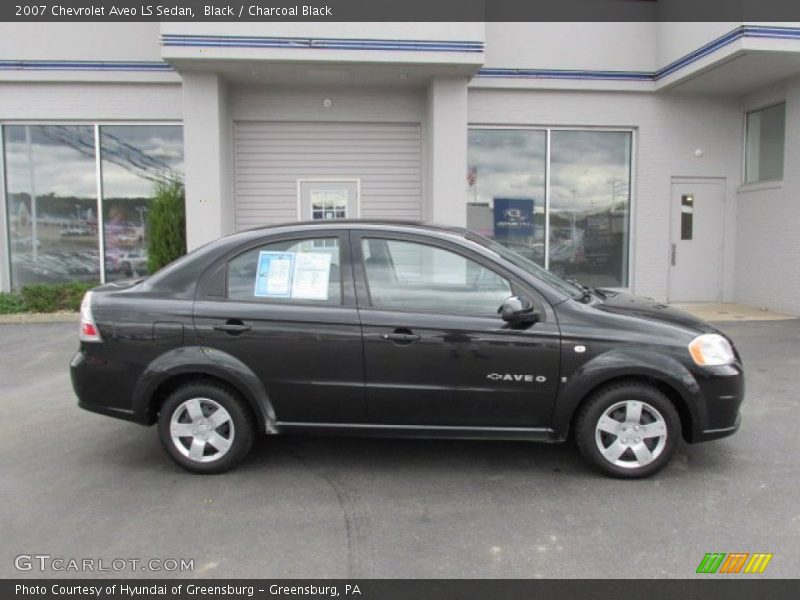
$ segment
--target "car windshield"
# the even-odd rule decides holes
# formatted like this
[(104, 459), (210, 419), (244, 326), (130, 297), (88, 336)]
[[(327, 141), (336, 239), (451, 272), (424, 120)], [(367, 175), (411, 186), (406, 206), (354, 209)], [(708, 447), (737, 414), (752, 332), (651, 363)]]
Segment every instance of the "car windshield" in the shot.
[(506, 247), (490, 239), (469, 231), (466, 235), (467, 239), (474, 241), (489, 249), (498, 255), (568, 296), (573, 297), (583, 292), (582, 288), (575, 284), (561, 278), (521, 255)]

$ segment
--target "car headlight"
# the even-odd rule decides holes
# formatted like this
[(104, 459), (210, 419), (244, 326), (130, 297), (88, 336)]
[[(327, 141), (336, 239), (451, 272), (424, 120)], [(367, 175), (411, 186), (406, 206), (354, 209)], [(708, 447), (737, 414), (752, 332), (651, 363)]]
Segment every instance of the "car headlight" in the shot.
[(724, 337), (718, 334), (704, 334), (695, 338), (689, 343), (688, 347), (691, 357), (697, 365), (706, 366), (715, 366), (732, 364), (736, 358), (732, 347), (729, 341)]

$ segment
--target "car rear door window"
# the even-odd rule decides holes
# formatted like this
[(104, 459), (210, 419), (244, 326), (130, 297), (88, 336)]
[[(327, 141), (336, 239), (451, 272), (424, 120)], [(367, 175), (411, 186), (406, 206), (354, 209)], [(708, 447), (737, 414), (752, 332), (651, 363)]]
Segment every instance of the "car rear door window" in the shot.
[(369, 294), (372, 306), (381, 309), (420, 312), (453, 314), (494, 315), (504, 300), (513, 294), (510, 281), (482, 265), (458, 253), (432, 245), (407, 241), (373, 238), (363, 238), (362, 251)]
[(255, 247), (229, 260), (227, 271), (227, 295), (229, 299), (243, 301), (336, 305), (342, 304), (340, 245), (338, 237), (286, 240)]

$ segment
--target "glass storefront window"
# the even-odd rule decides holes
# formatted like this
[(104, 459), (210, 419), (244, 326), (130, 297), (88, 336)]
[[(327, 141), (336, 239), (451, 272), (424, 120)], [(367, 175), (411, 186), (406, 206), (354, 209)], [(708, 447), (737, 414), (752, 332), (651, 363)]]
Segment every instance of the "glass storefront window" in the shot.
[[(547, 147), (547, 131), (520, 129), (474, 129), (469, 131), (469, 158), (467, 178), (467, 227), (491, 238), (558, 274), (588, 285), (606, 287), (626, 287), (628, 283), (628, 262), (632, 132), (585, 130), (550, 130), (549, 165)], [(549, 236), (545, 239), (545, 225), (549, 224)], [(548, 168), (550, 188), (546, 189)]]
[(512, 248), (538, 264), (544, 265), (545, 225), (545, 186), (546, 132), (537, 130), (503, 129), (470, 129), (469, 134), (469, 163), (467, 179), (467, 225), (469, 229)]
[(9, 239), (12, 287), (21, 287), (29, 284), (80, 281), (100, 281), (99, 264), (96, 170), (94, 154), (94, 131), (92, 126), (38, 125), (11, 125), (3, 128), (7, 218)]
[(627, 287), (627, 256), (629, 229), (631, 132), (587, 131), (553, 131), (551, 135), (551, 168), (549, 258), (548, 268), (554, 272), (587, 285), (606, 287)]
[(181, 126), (149, 125), (100, 126), (100, 143), (102, 160), (104, 237), (106, 281), (147, 275), (147, 210), (156, 185), (162, 181), (181, 180), (183, 171), (183, 153), (182, 130)]
[[(97, 282), (147, 274), (147, 208), (158, 182), (183, 179), (183, 152), (182, 127), (178, 125), (72, 125), (39, 124), (35, 125), (6, 125), (2, 127), (6, 203), (12, 287), (17, 288), (33, 283), (51, 283), (75, 281)], [(100, 165), (102, 174), (102, 198), (99, 203), (97, 173)], [(100, 273), (101, 247), (105, 247), (106, 273)], [(102, 206), (103, 236), (99, 235), (98, 206)], [(95, 130), (100, 132), (101, 156), (97, 156)]]

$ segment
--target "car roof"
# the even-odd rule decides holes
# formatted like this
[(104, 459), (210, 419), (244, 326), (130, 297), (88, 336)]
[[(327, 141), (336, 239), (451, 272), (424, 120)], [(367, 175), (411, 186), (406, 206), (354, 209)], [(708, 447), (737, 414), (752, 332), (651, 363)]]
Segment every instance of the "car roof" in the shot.
[(263, 232), (267, 233), (283, 229), (300, 230), (310, 230), (321, 227), (332, 228), (357, 229), (361, 227), (392, 230), (401, 229), (414, 229), (434, 232), (454, 234), (462, 237), (467, 233), (468, 229), (464, 227), (460, 227), (415, 220), (364, 219), (352, 219), (318, 220), (309, 220), (257, 227), (245, 230), (241, 233)]
[(409, 220), (351, 219), (336, 219), (332, 220), (297, 221), (248, 229), (228, 235), (203, 245), (175, 261), (146, 280), (145, 285), (154, 289), (161, 287), (172, 290), (181, 289), (188, 294), (193, 293), (193, 285), (210, 262), (216, 260), (240, 244), (258, 240), (263, 236), (312, 232), (316, 230), (350, 230), (365, 229), (375, 231), (410, 233), (418, 232), (435, 236), (465, 239), (468, 232), (466, 228)]
[[(197, 281), (210, 264), (243, 245), (252, 242), (257, 242), (263, 237), (265, 241), (273, 235), (293, 234), (311, 232), (318, 230), (368, 230), (377, 232), (420, 233), (443, 238), (459, 239), (463, 243), (469, 243), (475, 247), (472, 249), (485, 255), (492, 253), (490, 249), (472, 239), (467, 228), (412, 220), (366, 219), (334, 219), (332, 220), (299, 221), (253, 228), (228, 235), (203, 245), (180, 258), (145, 280), (142, 285), (154, 290), (162, 289), (173, 295), (193, 297)], [(553, 288), (546, 282), (540, 281), (536, 288), (552, 302), (563, 301), (566, 297), (564, 293)], [(529, 276), (524, 274), (523, 269), (493, 254), (492, 260), (500, 260), (508, 263), (506, 267), (516, 271), (523, 279)]]

